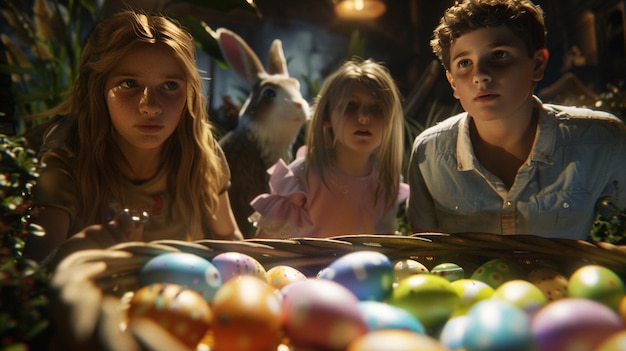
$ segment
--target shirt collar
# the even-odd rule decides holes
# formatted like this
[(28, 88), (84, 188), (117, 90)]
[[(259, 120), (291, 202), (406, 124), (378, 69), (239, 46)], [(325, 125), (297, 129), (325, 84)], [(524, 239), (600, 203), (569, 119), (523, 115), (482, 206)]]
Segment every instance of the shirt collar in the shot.
[[(554, 117), (556, 111), (545, 106), (538, 97), (533, 96), (535, 108), (539, 111), (537, 130), (533, 147), (527, 163), (535, 162), (552, 163), (552, 154), (555, 146), (557, 126), (557, 121)], [(478, 165), (478, 161), (475, 156), (471, 142), (469, 124), (470, 119), (468, 113), (463, 113), (465, 114), (460, 120), (458, 127), (457, 145), (456, 150), (458, 163), (456, 168), (460, 171), (467, 171), (475, 169)]]

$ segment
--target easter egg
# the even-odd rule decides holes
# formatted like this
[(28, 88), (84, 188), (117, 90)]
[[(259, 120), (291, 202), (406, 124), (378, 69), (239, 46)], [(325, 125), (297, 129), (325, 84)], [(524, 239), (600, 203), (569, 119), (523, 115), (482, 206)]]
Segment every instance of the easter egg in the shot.
[(319, 272), (317, 278), (331, 280), (336, 282), (342, 285), (352, 292), (359, 300), (367, 300), (382, 301), (388, 296), (392, 289), (394, 270), (391, 262), (388, 257), (381, 253), (373, 251), (355, 251), (342, 256), (330, 263), (326, 268)]
[(292, 267), (284, 265), (279, 265), (271, 268), (266, 272), (266, 276), (268, 283), (277, 289), (280, 289), (291, 282), (308, 279), (303, 273), (296, 269)]
[(345, 351), (380, 351), (384, 350), (403, 351), (449, 351), (444, 347), (438, 341), (430, 336), (406, 330), (399, 330), (389, 329), (387, 330), (376, 330), (361, 336), (351, 342)]
[(620, 302), (626, 293), (626, 289), (620, 277), (610, 269), (599, 265), (586, 265), (576, 270), (570, 277), (569, 282), (569, 297), (584, 298), (594, 300), (604, 304), (618, 312)]
[(524, 275), (522, 271), (517, 264), (510, 260), (502, 258), (496, 258), (498, 259), (493, 259), (484, 263), (475, 270), (471, 276), (471, 279), (483, 281), (495, 289), (503, 283), (509, 280), (518, 279), (523, 279)]
[(463, 341), (469, 319), (468, 315), (457, 315), (459, 316), (454, 316), (448, 319), (441, 330), (438, 338), (441, 344), (445, 347), (452, 351), (459, 351), (464, 350)]
[(550, 268), (540, 267), (532, 270), (528, 273), (527, 280), (536, 285), (542, 291), (544, 295), (550, 302), (568, 296), (568, 280), (564, 275)]
[(427, 267), (421, 263), (415, 260), (411, 259), (405, 259), (403, 260), (399, 260), (394, 262), (394, 281), (393, 286), (395, 287), (399, 281), (409, 276), (416, 274), (428, 274), (430, 273)]
[(285, 332), (291, 343), (298, 349), (344, 350), (350, 342), (368, 331), (368, 326), (359, 308), (359, 300), (344, 286), (331, 280), (315, 278), (293, 282), (287, 285), (280, 291), (283, 296), (282, 311)]
[(624, 296), (620, 301), (620, 303), (618, 307), (618, 312), (624, 322), (626, 323), (626, 296)]
[(250, 275), (243, 275), (227, 280), (216, 293), (211, 305), (213, 314), (212, 323), (214, 346), (212, 351), (264, 351), (276, 349), (282, 338), (281, 300), (275, 289), (265, 281)]
[(138, 275), (138, 282), (140, 287), (157, 283), (171, 283), (183, 286), (195, 291), (205, 298), (207, 302), (211, 301), (215, 293), (222, 283), (221, 277), (217, 268), (209, 261), (199, 256), (193, 254), (180, 252), (172, 252), (158, 255), (147, 261), (141, 269)]
[(525, 312), (509, 302), (495, 299), (488, 299), (477, 302), (467, 313), (468, 319), (463, 340), (463, 345), (466, 351), (498, 351), (502, 350), (513, 351), (533, 351), (534, 343), (530, 325), (530, 318)]
[(437, 275), (447, 279), (447, 280), (452, 281), (450, 282), (464, 278), (464, 272), (463, 268), (458, 265), (454, 263), (440, 263), (431, 269), (431, 274)]
[(621, 351), (626, 350), (626, 330), (622, 330), (613, 334), (606, 340), (601, 343), (594, 351)]
[(146, 318), (155, 322), (163, 328), (165, 332), (169, 333), (184, 344), (195, 350), (198, 344), (211, 326), (212, 315), (209, 305), (201, 295), (194, 291), (176, 284), (165, 284), (157, 283), (145, 286), (137, 290), (130, 300), (128, 312), (130, 324), (136, 318)]
[(368, 326), (368, 331), (384, 329), (399, 329), (408, 330), (425, 335), (425, 329), (423, 326), (415, 317), (404, 310), (386, 303), (375, 301), (361, 301), (358, 306)]
[(541, 308), (547, 304), (548, 300), (540, 289), (535, 285), (525, 280), (510, 280), (499, 286), (494, 292), (491, 298), (509, 302), (527, 313), (531, 316)]
[(443, 324), (457, 307), (460, 301), (460, 297), (447, 279), (437, 276), (429, 274), (418, 274), (403, 279), (393, 291), (388, 300), (389, 304), (406, 310), (422, 323), (427, 330), (435, 328)]
[(549, 303), (535, 314), (531, 323), (531, 329), (539, 351), (569, 350), (586, 351), (592, 351), (605, 340), (613, 334), (623, 328), (623, 324), (616, 312), (604, 304), (588, 299), (567, 297)]
[(211, 261), (219, 271), (223, 282), (225, 282), (237, 276), (244, 275), (252, 275), (262, 279), (266, 279), (266, 270), (260, 262), (254, 258), (246, 254), (242, 253), (229, 251), (230, 252), (223, 252), (215, 256)]
[(477, 302), (491, 297), (495, 290), (489, 285), (479, 280), (467, 279), (459, 279), (451, 282), (451, 285), (460, 297), (460, 301), (457, 307), (453, 312), (452, 316), (456, 316), (465, 314), (469, 308)]

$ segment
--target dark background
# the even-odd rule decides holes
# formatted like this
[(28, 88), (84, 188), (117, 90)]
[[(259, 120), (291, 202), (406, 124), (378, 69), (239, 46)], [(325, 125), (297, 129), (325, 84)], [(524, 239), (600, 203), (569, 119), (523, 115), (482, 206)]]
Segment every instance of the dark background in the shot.
[[(445, 8), (453, 4), (453, 0), (384, 0), (388, 11), (376, 20), (350, 21), (341, 19), (335, 13), (333, 0), (255, 0), (261, 16), (240, 12), (223, 13), (199, 9), (189, 4), (172, 5), (171, 10), (183, 13), (190, 13), (204, 20), (211, 28), (226, 27), (232, 29), (245, 39), (263, 62), (266, 58), (271, 41), (276, 38), (282, 39), (291, 75), (301, 79), (322, 82), (327, 74), (336, 68), (349, 53), (347, 48), (352, 35), (358, 34), (363, 46), (360, 56), (382, 61), (387, 65), (406, 99), (407, 117), (424, 120), (433, 103), (442, 108), (456, 104), (452, 97), (442, 67), (430, 65), (435, 58), (429, 48), (429, 39)], [(545, 77), (537, 88), (538, 94), (543, 88), (552, 87), (542, 98), (549, 101), (589, 105), (597, 95), (586, 99), (579, 95), (600, 94), (610, 85), (621, 85), (626, 78), (625, 0), (536, 0), (545, 12), (548, 35), (548, 46), (551, 56)], [(242, 101), (246, 88), (232, 73), (215, 66), (208, 60), (205, 67), (212, 80), (208, 91), (211, 109), (218, 110), (223, 95), (228, 95), (235, 101)], [(579, 47), (585, 63), (579, 66), (564, 67), (567, 51), (573, 46)], [(136, 6), (150, 7), (154, 2), (141, 0), (131, 2)], [(303, 95), (311, 101), (313, 92), (303, 83)], [(560, 83), (556, 83), (567, 73), (571, 73)], [(578, 103), (570, 95), (577, 95)], [(118, 5), (111, 1), (112, 8)]]
[[(204, 21), (212, 28), (226, 27), (236, 32), (247, 41), (264, 63), (272, 40), (281, 39), (291, 75), (301, 80), (304, 97), (311, 102), (323, 79), (356, 51), (349, 49), (350, 40), (356, 36), (361, 47), (355, 54), (383, 62), (388, 66), (404, 97), (407, 117), (423, 122), (436, 111), (441, 118), (459, 109), (446, 82), (444, 72), (430, 50), (429, 39), (445, 8), (453, 4), (454, 0), (384, 0), (388, 10), (378, 19), (363, 21), (352, 21), (339, 18), (334, 11), (334, 0), (255, 0), (260, 15), (242, 11), (221, 12), (196, 5), (191, 1), (175, 2), (171, 0), (106, 0), (106, 12), (111, 13), (128, 6), (149, 10), (167, 7), (168, 11), (176, 14), (193, 16)], [(536, 0), (545, 13), (548, 35), (548, 48), (551, 54), (546, 74), (536, 91), (544, 101), (587, 106), (593, 105), (602, 93), (613, 87), (622, 87), (626, 78), (625, 0)], [(201, 53), (197, 64), (207, 78), (206, 88), (211, 116), (221, 117), (224, 96), (228, 96), (237, 104), (242, 103), (250, 89), (227, 68), (221, 67), (208, 55)], [(576, 65), (566, 65), (567, 51), (574, 46), (580, 48), (582, 62)], [(210, 4), (240, 0), (194, 0)], [(3, 78), (1, 87), (6, 88), (10, 81)]]

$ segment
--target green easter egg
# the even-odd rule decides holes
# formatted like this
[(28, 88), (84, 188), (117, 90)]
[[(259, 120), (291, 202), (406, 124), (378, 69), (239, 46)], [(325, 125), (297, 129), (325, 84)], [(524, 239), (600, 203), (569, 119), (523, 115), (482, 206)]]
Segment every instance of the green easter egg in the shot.
[(450, 282), (464, 278), (464, 272), (463, 268), (458, 265), (454, 263), (442, 263), (437, 265), (431, 269), (431, 274), (437, 275), (447, 279), (447, 280), (452, 281)]
[(489, 261), (477, 268), (471, 276), (471, 279), (482, 281), (486, 283), (495, 289), (505, 282), (511, 280), (520, 279), (524, 279), (524, 274), (517, 264), (507, 259), (501, 258), (497, 258)]
[(416, 274), (408, 277), (400, 281), (397, 286), (392, 292), (391, 296), (388, 301), (389, 304), (403, 309), (410, 313), (422, 323), (426, 329), (430, 329), (438, 327), (445, 323), (452, 313), (457, 307), (460, 301), (460, 297), (447, 279), (437, 276), (429, 274)]
[(590, 299), (604, 304), (618, 312), (620, 302), (626, 293), (626, 289), (622, 280), (617, 274), (608, 268), (600, 265), (586, 265), (576, 270), (570, 277), (569, 282), (569, 296)]

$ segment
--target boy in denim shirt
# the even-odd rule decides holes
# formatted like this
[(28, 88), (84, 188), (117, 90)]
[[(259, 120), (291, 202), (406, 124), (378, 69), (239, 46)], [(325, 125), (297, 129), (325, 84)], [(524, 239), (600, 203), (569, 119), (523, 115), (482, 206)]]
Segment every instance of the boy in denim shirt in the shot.
[(470, 0), (457, 2), (445, 12), (431, 42), (431, 47), (446, 70), (446, 76), (454, 94), (466, 112), (453, 116), (426, 130), (415, 139), (408, 171), (410, 190), (407, 213), (408, 220), (415, 231), (476, 232), (507, 234), (532, 234), (548, 237), (587, 239), (595, 216), (595, 204), (608, 196), (620, 206), (626, 205), (626, 131), (623, 123), (613, 115), (581, 108), (544, 104), (533, 93), (537, 82), (542, 79), (549, 56), (546, 45), (542, 8), (526, 0)]

